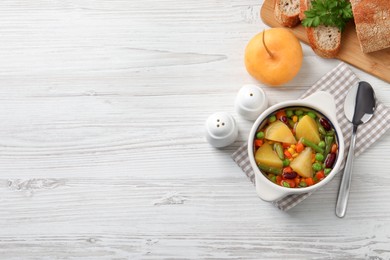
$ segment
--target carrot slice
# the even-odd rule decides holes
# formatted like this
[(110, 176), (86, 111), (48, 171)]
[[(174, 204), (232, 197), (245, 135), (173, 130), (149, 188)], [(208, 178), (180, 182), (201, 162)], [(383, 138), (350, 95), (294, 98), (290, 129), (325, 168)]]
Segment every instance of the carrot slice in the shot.
[(332, 153), (336, 153), (338, 148), (336, 143), (334, 143), (331, 148), (331, 151)]
[(304, 146), (303, 144), (299, 142), (298, 145), (297, 143), (295, 149), (297, 153), (299, 153), (303, 151), (305, 147)]
[(325, 178), (325, 175), (323, 170), (320, 170), (322, 171), (318, 171), (316, 174), (316, 178), (319, 180), (323, 180), (321, 179)]
[(281, 185), (281, 181), (283, 180), (281, 176), (279, 175), (277, 176), (276, 177), (276, 183), (279, 185)]
[(313, 178), (306, 178), (305, 181), (308, 186), (312, 186), (314, 183), (314, 182)]
[(281, 117), (286, 116), (286, 114), (284, 110), (281, 110), (276, 113), (276, 117), (279, 121)]
[(284, 154), (287, 158), (291, 159), (292, 157), (291, 153), (289, 151), (285, 150), (284, 153)]
[(255, 146), (258, 147), (262, 146), (263, 144), (263, 140), (261, 139), (256, 139), (255, 142)]

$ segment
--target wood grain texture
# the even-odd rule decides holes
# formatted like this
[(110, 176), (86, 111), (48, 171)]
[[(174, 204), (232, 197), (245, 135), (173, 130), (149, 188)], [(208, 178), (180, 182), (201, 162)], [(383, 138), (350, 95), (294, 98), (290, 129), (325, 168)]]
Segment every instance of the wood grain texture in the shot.
[[(269, 88), (253, 80), (246, 72), (243, 63), (243, 49), (250, 38), (267, 27), (260, 19), (261, 0), (205, 1), (80, 0), (52, 1), (2, 0), (0, 4), (0, 119), (2, 123), (0, 130), (0, 259), (372, 259), (390, 259), (390, 183), (389, 170), (390, 137), (389, 133), (356, 160), (348, 211), (345, 219), (338, 219), (334, 214), (339, 177), (286, 214), (258, 198), (252, 185), (231, 159), (230, 154), (246, 141), (252, 123), (234, 113), (234, 99), (242, 84), (253, 83), (263, 87), (271, 104), (298, 97), (324, 74), (338, 64), (339, 60), (325, 60), (316, 56), (308, 46), (303, 46), (304, 56), (303, 67), (296, 78), (280, 88)], [(203, 126), (207, 117), (217, 111), (225, 111), (233, 114), (239, 126), (239, 139), (228, 148), (214, 149), (208, 145), (203, 134)], [(390, 89), (388, 83), (352, 67), (361, 79), (372, 83), (379, 99), (390, 106)]]
[[(388, 82), (390, 82), (390, 48), (370, 53), (363, 53), (357, 37), (354, 23), (350, 22), (347, 26), (342, 34), (342, 42), (340, 50), (336, 57), (338, 59), (354, 66), (362, 70)], [(273, 5), (274, 0), (265, 0), (261, 10), (261, 16), (266, 24), (272, 27), (282, 27), (276, 20), (274, 16)], [(308, 44), (308, 40), (305, 29), (302, 25), (299, 25), (290, 29), (300, 40)]]

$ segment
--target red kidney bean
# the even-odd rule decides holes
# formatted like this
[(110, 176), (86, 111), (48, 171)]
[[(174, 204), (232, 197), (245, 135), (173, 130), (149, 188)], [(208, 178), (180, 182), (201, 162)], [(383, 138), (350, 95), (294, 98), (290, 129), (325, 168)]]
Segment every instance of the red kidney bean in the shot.
[(292, 172), (284, 172), (282, 173), (282, 177), (285, 179), (293, 179), (297, 177), (297, 173), (294, 171), (290, 171)]
[(324, 129), (328, 131), (331, 130), (331, 126), (327, 119), (323, 118), (320, 118), (319, 120), (320, 124), (324, 127)]
[(281, 116), (280, 118), (280, 122), (281, 121), (286, 124), (288, 124), (288, 120), (286, 116)]
[(329, 153), (326, 158), (325, 161), (325, 168), (332, 168), (334, 164), (336, 157), (336, 153)]

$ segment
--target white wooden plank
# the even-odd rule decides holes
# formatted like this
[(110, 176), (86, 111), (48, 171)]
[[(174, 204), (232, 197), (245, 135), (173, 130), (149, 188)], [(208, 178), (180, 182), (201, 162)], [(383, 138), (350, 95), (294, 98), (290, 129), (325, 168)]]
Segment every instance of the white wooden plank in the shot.
[[(389, 178), (387, 174), (390, 137), (388, 133), (356, 161), (348, 212), (345, 220), (336, 218), (334, 213), (339, 177), (286, 214), (257, 198), (252, 185), (231, 159), (230, 154), (246, 141), (251, 124), (234, 113), (234, 97), (244, 83), (255, 83), (264, 88), (272, 104), (285, 100), (298, 98), (310, 85), (340, 62), (318, 58), (308, 46), (303, 46), (304, 58), (303, 66), (297, 78), (280, 88), (270, 88), (257, 83), (246, 72), (243, 63), (243, 51), (248, 40), (266, 27), (258, 16), (262, 1), (180, 1), (175, 0), (155, 1), (73, 1), (5, 1), (0, 2), (0, 31), (1, 37), (0, 60), (0, 198), (0, 256), (5, 259), (303, 259), (390, 259), (390, 227)], [(217, 111), (226, 111), (234, 114), (240, 129), (239, 139), (232, 146), (222, 149), (214, 149), (207, 144), (203, 135), (203, 125), (208, 115)], [(380, 100), (390, 106), (390, 89), (388, 84), (353, 68), (360, 78), (372, 83)]]

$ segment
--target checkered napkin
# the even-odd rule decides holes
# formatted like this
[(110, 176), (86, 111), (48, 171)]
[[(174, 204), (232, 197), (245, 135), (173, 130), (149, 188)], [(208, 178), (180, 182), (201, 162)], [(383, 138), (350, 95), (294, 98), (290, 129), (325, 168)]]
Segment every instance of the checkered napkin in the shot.
[[(318, 91), (326, 91), (333, 95), (336, 105), (336, 113), (339, 124), (344, 136), (345, 142), (345, 157), (349, 146), (350, 140), (352, 133), (352, 125), (347, 119), (344, 114), (344, 101), (348, 91), (352, 87), (357, 85), (360, 80), (345, 63), (340, 63), (338, 66), (326, 74), (301, 96), (302, 99)], [(390, 127), (390, 109), (385, 106), (377, 100), (377, 105), (375, 113), (371, 120), (367, 123), (359, 126), (357, 134), (355, 152), (355, 156), (358, 156), (371, 145), (379, 139)], [(251, 168), (247, 151), (247, 144), (244, 144), (235, 151), (232, 155), (233, 159), (248, 177), (250, 181), (254, 184), (255, 180), (254, 172)], [(311, 193), (289, 195), (272, 203), (281, 210), (286, 211), (297, 205), (309, 196)]]

